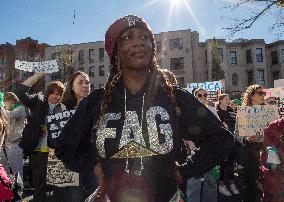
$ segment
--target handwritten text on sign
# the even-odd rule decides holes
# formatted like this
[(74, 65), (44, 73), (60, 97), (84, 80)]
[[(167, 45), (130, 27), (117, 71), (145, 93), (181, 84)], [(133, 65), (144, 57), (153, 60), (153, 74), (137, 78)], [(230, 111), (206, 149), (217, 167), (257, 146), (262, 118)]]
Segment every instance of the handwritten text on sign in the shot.
[(260, 139), (264, 138), (263, 137), (263, 132), (265, 127), (266, 127), (273, 121), (280, 118), (278, 111), (278, 107), (275, 105), (258, 105), (256, 106), (251, 106), (253, 107), (245, 106), (239, 106), (237, 110), (238, 126), (239, 135), (242, 136), (251, 136), (255, 135)]
[(41, 62), (31, 62), (16, 60), (15, 63), (15, 68), (20, 70), (29, 71), (27, 72), (50, 73), (57, 72), (59, 71), (58, 67), (57, 62), (56, 60), (45, 61)]
[(52, 138), (56, 138), (60, 135), (61, 131), (67, 122), (69, 118), (73, 116), (75, 112), (75, 110), (67, 110), (60, 113), (55, 114), (47, 116), (48, 127), (49, 135), (51, 135)]

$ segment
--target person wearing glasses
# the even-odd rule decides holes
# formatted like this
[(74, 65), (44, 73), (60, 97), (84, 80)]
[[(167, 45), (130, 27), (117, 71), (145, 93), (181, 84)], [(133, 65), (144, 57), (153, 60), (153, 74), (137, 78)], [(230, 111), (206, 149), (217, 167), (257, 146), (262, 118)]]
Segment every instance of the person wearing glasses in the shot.
[[(193, 177), (187, 180), (187, 183), (186, 194), (189, 202), (198, 202), (202, 201), (206, 202), (209, 201), (213, 202), (217, 202), (217, 185), (216, 181), (212, 175), (210, 171), (200, 178), (195, 178)], [(208, 96), (207, 91), (202, 88), (197, 88), (194, 92), (195, 97), (203, 104), (217, 117), (218, 117), (217, 112), (215, 108), (208, 105)], [(188, 141), (187, 140), (187, 144), (191, 150), (198, 150), (193, 142), (192, 143)]]
[(195, 90), (194, 93), (195, 97), (203, 104), (217, 117), (218, 117), (217, 110), (213, 107), (209, 105), (208, 95), (207, 91), (202, 88), (199, 88)]
[[(260, 161), (259, 163), (260, 155), (260, 151), (262, 144), (258, 139), (256, 135), (248, 137), (243, 140), (243, 144), (244, 142), (245, 159), (245, 163), (244, 167), (246, 176), (245, 178), (247, 182), (247, 187), (245, 196), (247, 197), (247, 201), (260, 201), (260, 190), (258, 185), (260, 174)], [(264, 98), (266, 94), (264, 91), (262, 86), (260, 85), (255, 84), (248, 87), (245, 92), (243, 98), (242, 106), (247, 106), (264, 105)]]

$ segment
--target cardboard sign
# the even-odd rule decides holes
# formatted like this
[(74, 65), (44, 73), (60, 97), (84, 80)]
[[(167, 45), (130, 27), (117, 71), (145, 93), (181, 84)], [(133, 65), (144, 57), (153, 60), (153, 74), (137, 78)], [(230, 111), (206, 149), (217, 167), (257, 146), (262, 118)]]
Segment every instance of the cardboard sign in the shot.
[(57, 62), (58, 61), (54, 60), (39, 62), (31, 62), (16, 60), (15, 63), (15, 68), (21, 70), (31, 72), (45, 73), (49, 73), (58, 72), (59, 71)]
[(79, 173), (73, 172), (67, 169), (61, 161), (55, 156), (54, 151), (53, 149), (49, 149), (48, 161), (47, 166), (47, 175), (46, 180), (47, 184), (52, 185), (59, 187), (72, 186), (79, 186)]
[(253, 107), (245, 106), (239, 106), (237, 109), (237, 113), (238, 125), (237, 125), (239, 133), (239, 136), (251, 136), (256, 135), (260, 141), (261, 139), (262, 141), (263, 137), (264, 128), (268, 126), (271, 122), (280, 118), (278, 110), (278, 107), (275, 105), (259, 105), (255, 106), (251, 106)]

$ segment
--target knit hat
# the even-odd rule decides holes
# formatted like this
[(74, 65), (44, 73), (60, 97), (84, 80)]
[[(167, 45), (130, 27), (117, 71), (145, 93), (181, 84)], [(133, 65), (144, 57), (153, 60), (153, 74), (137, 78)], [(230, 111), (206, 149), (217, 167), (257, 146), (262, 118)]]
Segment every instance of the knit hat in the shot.
[(138, 27), (143, 28), (147, 31), (149, 32), (151, 38), (150, 39), (152, 43), (153, 51), (155, 46), (154, 39), (154, 37), (152, 31), (150, 27), (144, 19), (140, 17), (133, 15), (128, 15), (118, 19), (111, 25), (110, 26), (106, 32), (105, 37), (105, 49), (110, 59), (111, 64), (113, 64), (115, 56), (117, 55), (117, 43), (120, 36), (123, 32), (130, 28), (134, 27)]

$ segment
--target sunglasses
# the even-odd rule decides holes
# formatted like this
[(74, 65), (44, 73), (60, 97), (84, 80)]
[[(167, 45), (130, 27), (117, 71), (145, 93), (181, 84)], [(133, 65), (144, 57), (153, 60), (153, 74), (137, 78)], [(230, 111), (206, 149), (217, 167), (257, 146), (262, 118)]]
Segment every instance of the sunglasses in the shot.
[(254, 93), (257, 94), (260, 96), (265, 96), (266, 94), (266, 92), (260, 91)]
[(207, 97), (207, 94), (197, 94), (197, 96), (201, 98), (203, 95), (203, 97)]

